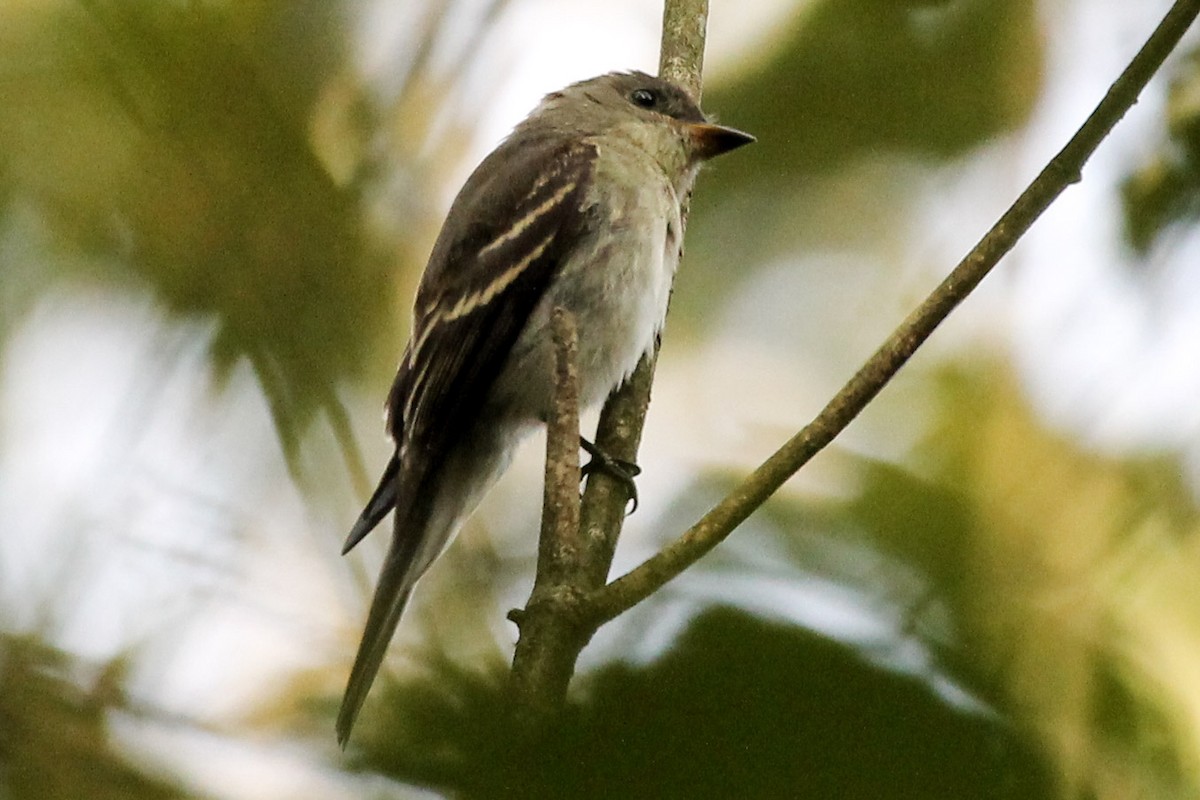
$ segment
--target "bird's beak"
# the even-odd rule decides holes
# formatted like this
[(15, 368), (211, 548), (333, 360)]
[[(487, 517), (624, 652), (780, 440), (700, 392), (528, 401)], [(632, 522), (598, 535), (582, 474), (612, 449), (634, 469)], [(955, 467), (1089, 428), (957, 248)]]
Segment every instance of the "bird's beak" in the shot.
[(742, 146), (757, 141), (754, 136), (736, 129), (709, 123), (693, 123), (688, 125), (688, 134), (692, 141), (695, 153), (700, 159), (704, 160), (712, 158)]

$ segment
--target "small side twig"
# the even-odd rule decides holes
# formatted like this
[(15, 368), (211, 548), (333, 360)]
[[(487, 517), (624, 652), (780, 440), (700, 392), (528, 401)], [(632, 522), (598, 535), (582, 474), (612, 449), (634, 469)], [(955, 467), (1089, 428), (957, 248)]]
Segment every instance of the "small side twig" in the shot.
[(718, 544), (816, 454), (834, 439), (869, 403), (938, 326), (981, 281), (1060, 194), (1079, 179), (1085, 162), (1130, 107), (1200, 12), (1200, 0), (1178, 0), (1083, 125), (953, 271), (897, 329), (809, 424), (793, 437), (685, 533), (635, 569), (589, 597), (588, 611), (597, 625), (614, 618), (648, 597)]

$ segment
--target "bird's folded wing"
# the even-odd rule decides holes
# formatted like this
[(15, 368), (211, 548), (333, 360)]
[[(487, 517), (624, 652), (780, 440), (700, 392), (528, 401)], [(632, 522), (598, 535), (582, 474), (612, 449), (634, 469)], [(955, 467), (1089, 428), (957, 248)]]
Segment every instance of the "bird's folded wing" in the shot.
[(347, 540), (345, 550), (352, 548), (394, 505), (412, 497), (428, 496), (441, 470), (441, 461), (475, 420), (518, 337), (564, 260), (595, 225), (594, 211), (584, 204), (598, 151), (589, 143), (551, 138), (531, 141), (511, 137), (476, 169), (456, 199), (431, 256), (416, 298), (414, 329), (388, 400), (388, 426), (398, 448), (421, 456), (404, 460), (401, 470), (389, 469), (382, 481), (404, 484), (391, 489), (382, 483)]

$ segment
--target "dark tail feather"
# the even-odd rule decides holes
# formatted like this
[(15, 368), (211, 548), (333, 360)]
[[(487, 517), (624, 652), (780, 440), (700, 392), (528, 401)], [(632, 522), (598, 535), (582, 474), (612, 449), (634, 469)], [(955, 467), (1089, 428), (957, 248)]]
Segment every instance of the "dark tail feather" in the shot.
[(389, 586), (390, 580), (386, 570), (371, 607), (366, 627), (348, 682), (336, 722), (337, 743), (344, 748), (368, 692), (379, 670), (404, 608), (411, 593), (411, 589), (401, 589), (397, 586)]
[[(431, 508), (429, 502), (408, 502), (406, 493), (406, 501), (397, 511), (393, 536), (372, 601), (364, 631), (348, 682), (336, 723), (337, 740), (344, 747), (367, 694), (379, 670), (417, 578), (412, 569), (427, 534)], [(397, 486), (393, 480), (389, 485)]]
[(349, 534), (343, 546), (342, 555), (346, 554), (373, 530), (378, 524), (396, 505), (397, 491), (397, 476), (399, 468), (399, 458), (394, 454), (386, 467), (383, 475), (376, 489)]

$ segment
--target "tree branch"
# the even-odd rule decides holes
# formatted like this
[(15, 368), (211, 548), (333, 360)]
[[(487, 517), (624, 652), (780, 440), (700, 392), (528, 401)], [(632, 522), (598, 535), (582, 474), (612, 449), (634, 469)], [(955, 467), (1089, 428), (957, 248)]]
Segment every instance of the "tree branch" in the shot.
[(595, 628), (584, 629), (579, 625), (576, 610), (584, 593), (596, 587), (582, 582), (579, 480), (579, 390), (577, 329), (573, 316), (563, 308), (555, 308), (550, 319), (555, 355), (553, 413), (547, 424), (547, 450), (542, 521), (535, 583), (525, 611), (511, 611), (509, 617), (519, 626), (520, 636), (515, 650), (511, 678), (517, 714), (532, 727), (561, 708), (577, 656)]
[[(511, 676), (516, 711), (527, 729), (535, 730), (562, 707), (578, 655), (599, 625), (580, 615), (586, 597), (605, 585), (629, 498), (625, 485), (600, 469), (589, 476), (581, 507), (579, 496), (577, 339), (573, 319), (561, 308), (553, 316), (556, 356), (555, 418), (548, 423), (546, 483), (536, 582), (526, 609), (509, 613), (520, 629)], [(699, 96), (708, 0), (665, 0), (660, 74)], [(608, 399), (602, 412), (595, 440), (600, 449), (619, 460), (635, 461), (648, 405), (657, 349), (640, 363), (630, 379)]]
[(645, 599), (717, 545), (818, 452), (833, 440), (869, 403), (939, 325), (977, 285), (1062, 192), (1079, 179), (1085, 162), (1125, 113), (1200, 12), (1200, 0), (1178, 0), (1083, 125), (953, 271), (894, 332), (813, 420), (809, 423), (685, 533), (641, 565), (588, 598), (588, 610), (597, 624), (608, 621)]
[[(582, 507), (582, 523), (586, 548), (584, 559), (589, 580), (594, 587), (602, 587), (607, 579), (629, 499), (625, 485), (602, 470), (589, 476)], [(661, 76), (686, 89), (699, 101), (708, 7), (707, 0), (665, 0), (659, 70)], [(608, 398), (600, 417), (595, 442), (600, 449), (616, 458), (631, 462), (636, 460), (650, 398), (658, 351), (657, 344), (654, 351), (641, 361), (631, 377)], [(687, 227), (687, 199), (680, 221)]]

